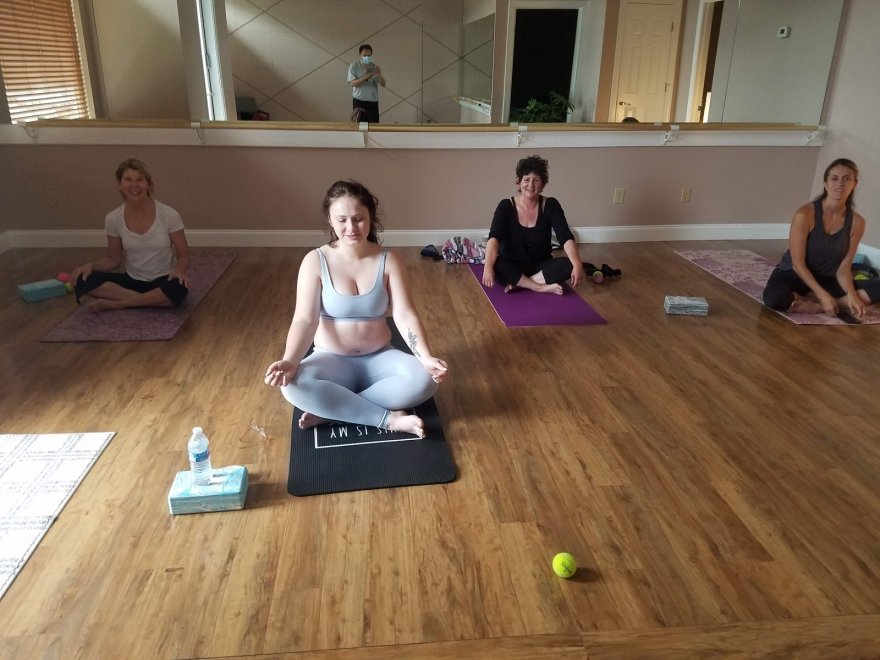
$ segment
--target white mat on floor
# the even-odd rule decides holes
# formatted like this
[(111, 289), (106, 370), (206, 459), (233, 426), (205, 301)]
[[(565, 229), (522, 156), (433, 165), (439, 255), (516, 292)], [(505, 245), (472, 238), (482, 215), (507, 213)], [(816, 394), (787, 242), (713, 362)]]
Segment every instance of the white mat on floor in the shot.
[(111, 432), (34, 434), (0, 434), (0, 598), (2, 596), (94, 463), (115, 434)]

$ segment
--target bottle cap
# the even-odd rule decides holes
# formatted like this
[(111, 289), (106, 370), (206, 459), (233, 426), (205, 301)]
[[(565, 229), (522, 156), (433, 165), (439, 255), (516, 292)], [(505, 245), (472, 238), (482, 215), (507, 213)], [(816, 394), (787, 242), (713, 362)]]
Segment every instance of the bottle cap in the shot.
[(199, 434), (203, 433), (203, 431), (202, 427), (194, 427), (192, 431), (194, 435), (195, 434)]

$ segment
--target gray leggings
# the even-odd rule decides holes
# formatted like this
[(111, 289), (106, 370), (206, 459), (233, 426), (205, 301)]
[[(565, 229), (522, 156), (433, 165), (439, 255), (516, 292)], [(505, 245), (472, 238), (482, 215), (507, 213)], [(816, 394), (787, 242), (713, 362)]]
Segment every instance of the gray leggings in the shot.
[(438, 386), (416, 357), (388, 346), (371, 354), (360, 356), (342, 356), (317, 348), (301, 362), (293, 382), (281, 388), (282, 393), (289, 402), (302, 410), (327, 419), (383, 428), (389, 411), (409, 409), (429, 399), (436, 391)]

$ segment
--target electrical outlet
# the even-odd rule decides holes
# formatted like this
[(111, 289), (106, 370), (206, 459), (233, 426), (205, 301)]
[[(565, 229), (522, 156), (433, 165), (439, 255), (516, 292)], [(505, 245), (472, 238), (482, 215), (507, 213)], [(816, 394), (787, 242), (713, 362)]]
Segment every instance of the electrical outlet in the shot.
[(624, 202), (625, 188), (615, 188), (613, 196), (613, 204), (623, 204)]
[(691, 189), (686, 187), (681, 189), (681, 193), (680, 200), (681, 203), (689, 203), (691, 199)]

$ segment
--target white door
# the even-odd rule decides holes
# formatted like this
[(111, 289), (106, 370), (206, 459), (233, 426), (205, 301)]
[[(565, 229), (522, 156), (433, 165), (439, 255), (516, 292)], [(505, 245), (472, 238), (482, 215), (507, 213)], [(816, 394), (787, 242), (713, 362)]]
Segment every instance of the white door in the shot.
[(621, 7), (616, 53), (611, 114), (611, 120), (619, 122), (632, 115), (640, 122), (664, 122), (669, 120), (673, 91), (675, 59), (674, 45), (677, 41), (680, 3), (664, 4), (648, 2), (626, 2)]

